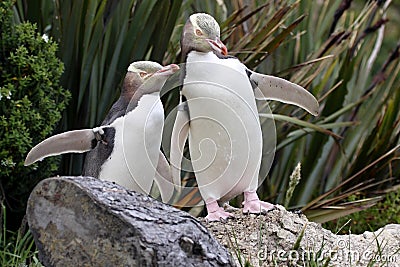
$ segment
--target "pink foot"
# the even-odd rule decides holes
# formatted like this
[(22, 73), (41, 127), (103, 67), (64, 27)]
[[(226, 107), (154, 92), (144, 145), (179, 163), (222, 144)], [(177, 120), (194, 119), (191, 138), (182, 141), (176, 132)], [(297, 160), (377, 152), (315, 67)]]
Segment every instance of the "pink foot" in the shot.
[(207, 222), (216, 221), (226, 221), (229, 217), (233, 217), (233, 215), (231, 213), (227, 212), (225, 212), (223, 208), (218, 206), (218, 204), (216, 200), (215, 200), (206, 204), (206, 206), (208, 214), (205, 219), (206, 219)]
[(257, 193), (254, 191), (250, 191), (248, 192), (244, 192), (244, 202), (242, 203), (244, 207), (243, 208), (243, 213), (248, 214), (246, 213), (251, 213), (256, 214), (265, 213), (275, 208), (273, 204), (259, 200)]

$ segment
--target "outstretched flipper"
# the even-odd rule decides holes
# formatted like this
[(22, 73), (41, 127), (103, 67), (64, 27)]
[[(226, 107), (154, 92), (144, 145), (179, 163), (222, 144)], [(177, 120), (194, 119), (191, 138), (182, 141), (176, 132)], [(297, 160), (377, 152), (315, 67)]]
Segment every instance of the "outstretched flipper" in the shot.
[(26, 158), (24, 163), (25, 167), (34, 163), (47, 157), (52, 156), (59, 155), (67, 153), (83, 153), (88, 151), (92, 149), (93, 143), (96, 138), (96, 131), (93, 129), (85, 129), (79, 130), (70, 131), (52, 136), (46, 139), (31, 149)]
[(155, 176), (155, 181), (159, 189), (161, 196), (163, 202), (166, 203), (170, 200), (173, 194), (174, 190), (174, 186), (172, 178), (171, 169), (169, 164), (163, 153), (160, 150), (158, 163)]
[(281, 78), (262, 74), (248, 70), (250, 81), (258, 87), (254, 89), (255, 98), (259, 100), (276, 100), (284, 103), (291, 104), (298, 106), (304, 109), (310, 113), (315, 116), (318, 115), (319, 105), (317, 100), (312, 94), (302, 87), (296, 84)]
[(176, 118), (172, 132), (171, 138), (170, 159), (173, 180), (176, 187), (179, 192), (181, 183), (181, 176), (180, 178), (182, 160), (183, 156), (183, 149), (189, 133), (189, 114), (188, 107), (186, 102), (180, 103), (177, 109), (177, 114)]

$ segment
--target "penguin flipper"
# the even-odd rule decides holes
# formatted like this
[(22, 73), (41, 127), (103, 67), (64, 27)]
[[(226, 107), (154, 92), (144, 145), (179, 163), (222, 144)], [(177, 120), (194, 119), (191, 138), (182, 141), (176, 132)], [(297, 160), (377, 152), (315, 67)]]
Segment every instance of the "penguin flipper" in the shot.
[(173, 180), (174, 184), (179, 192), (180, 191), (181, 181), (181, 166), (183, 155), (183, 149), (189, 134), (189, 114), (188, 107), (186, 102), (179, 104), (177, 114), (172, 132), (171, 138), (170, 159)]
[(164, 203), (168, 203), (172, 196), (174, 191), (174, 186), (171, 171), (170, 165), (169, 164), (163, 153), (160, 150), (159, 154), (159, 158), (155, 176), (155, 181), (159, 189), (161, 196), (162, 200)]
[(93, 140), (96, 140), (95, 132), (91, 129), (85, 129), (79, 130), (70, 131), (52, 136), (48, 138), (41, 142), (31, 149), (26, 158), (24, 163), (25, 167), (34, 163), (47, 157), (52, 156), (59, 155), (67, 153), (83, 153), (88, 151), (92, 149)]
[(257, 87), (254, 90), (255, 98), (258, 100), (276, 100), (284, 103), (291, 104), (295, 105), (304, 109), (308, 112), (317, 117), (319, 108), (319, 104), (317, 100), (312, 94), (302, 87), (296, 84), (281, 78), (262, 74), (248, 70), (247, 69), (251, 83)]

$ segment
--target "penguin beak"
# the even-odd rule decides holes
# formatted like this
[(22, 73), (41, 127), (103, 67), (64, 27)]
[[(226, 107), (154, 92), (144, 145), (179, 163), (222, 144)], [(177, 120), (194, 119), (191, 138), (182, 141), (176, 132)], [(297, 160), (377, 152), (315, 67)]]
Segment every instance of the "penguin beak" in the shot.
[(210, 39), (206, 39), (209, 44), (213, 50), (220, 53), (225, 56), (228, 55), (228, 51), (226, 47), (218, 37), (216, 37), (215, 40)]
[(173, 74), (180, 69), (178, 65), (174, 64), (171, 64), (163, 67), (158, 71), (153, 74), (157, 75), (171, 75)]

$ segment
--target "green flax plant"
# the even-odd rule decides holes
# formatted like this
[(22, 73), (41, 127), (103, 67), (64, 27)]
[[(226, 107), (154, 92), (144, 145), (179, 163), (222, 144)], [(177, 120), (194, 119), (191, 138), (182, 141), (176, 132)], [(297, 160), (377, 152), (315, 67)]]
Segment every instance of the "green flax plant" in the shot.
[[(399, 122), (400, 80), (399, 49), (398, 10), (394, 1), (359, 1), (333, 0), (321, 1), (293, 0), (263, 1), (259, 0), (215, 1), (186, 0), (182, 1), (103, 1), (97, 0), (75, 1), (38, 1), (37, 8), (29, 8), (32, 4), (26, 0), (17, 0), (16, 18), (22, 20), (28, 18), (38, 23), (38, 27), (60, 42), (60, 56), (65, 64), (65, 71), (62, 81), (63, 86), (71, 90), (73, 99), (64, 117), (63, 124), (65, 130), (94, 126), (99, 123), (119, 92), (121, 80), (129, 63), (134, 60), (150, 59), (166, 63), (180, 62), (179, 38), (185, 21), (192, 12), (206, 12), (212, 14), (221, 25), (222, 39), (227, 45), (231, 55), (236, 56), (250, 68), (265, 73), (282, 77), (305, 87), (320, 100), (320, 116), (313, 117), (295, 107), (274, 102), (269, 102), (273, 115), (264, 113), (263, 103), (260, 103), (260, 118), (262, 123), (271, 117), (275, 118), (277, 139), (276, 156), (270, 172), (259, 190), (263, 199), (282, 204), (289, 184), (290, 173), (299, 161), (302, 166), (302, 176), (291, 197), (290, 207), (301, 207), (308, 216), (318, 221), (324, 221), (371, 206), (380, 198), (376, 191), (389, 188), (399, 183)], [(167, 116), (177, 103), (177, 89), (163, 98)], [(80, 167), (76, 160), (64, 160), (64, 173), (79, 173)], [(364, 195), (366, 200), (360, 202), (344, 204), (350, 195)], [(180, 204), (195, 203), (194, 193), (182, 199)], [(189, 182), (194, 183), (193, 176), (184, 175)]]
[[(241, 59), (248, 67), (288, 79), (305, 87), (320, 100), (320, 116), (314, 118), (294, 107), (273, 102), (268, 103), (273, 111), (277, 129), (277, 145), (275, 161), (267, 178), (259, 190), (265, 198), (282, 204), (289, 184), (290, 173), (298, 161), (303, 165), (302, 178), (292, 197), (291, 207), (300, 207), (311, 219), (322, 222), (370, 207), (381, 199), (376, 189), (390, 188), (399, 183), (399, 131), (399, 51), (399, 33), (396, 29), (396, 9), (391, 1), (331, 1), (246, 1), (247, 6), (238, 4), (234, 6), (226, 4), (227, 15), (224, 21), (220, 18), (222, 37), (231, 54)], [(351, 195), (365, 195), (364, 200), (346, 203), (345, 199)], [(177, 54), (177, 36), (173, 48), (168, 50)], [(264, 114), (261, 106), (260, 113), (261, 120), (271, 114)], [(167, 53), (167, 59), (173, 57)], [(190, 196), (185, 201), (194, 197)]]
[(7, 221), (6, 211), (6, 207), (0, 202), (0, 223), (1, 227), (0, 236), (0, 262), (1, 266), (8, 267), (20, 266), (39, 267), (44, 266), (39, 262), (38, 255), (38, 251), (34, 250), (35, 244), (32, 236), (30, 230), (26, 230), (21, 229), (17, 231), (13, 232), (7, 229), (6, 221)]
[[(99, 125), (107, 112), (119, 94), (120, 83), (130, 63), (136, 60), (149, 60), (162, 61), (165, 52), (168, 45), (169, 37), (173, 29), (180, 10), (181, 1), (158, 1), (154, 0), (138, 1), (105, 1), (101, 0), (71, 1), (61, 0), (49, 1), (43, 0), (34, 3), (26, 0), (18, 0), (16, 4), (17, 14), (20, 20), (29, 19), (37, 23), (42, 30), (50, 35), (60, 43), (59, 55), (65, 65), (65, 71), (61, 81), (63, 86), (72, 92), (72, 100), (63, 119), (63, 130), (77, 129)], [(81, 174), (82, 158), (81, 155), (72, 157), (67, 155), (64, 159), (63, 173), (74, 174)]]
[[(400, 98), (399, 83), (399, 42), (393, 45), (390, 52), (384, 53), (383, 45), (389, 35), (387, 30), (388, 14), (390, 7), (390, 1), (369, 1), (363, 5), (353, 3), (353, 8), (346, 9), (342, 1), (327, 1), (319, 2), (299, 1), (299, 14), (307, 14), (304, 22), (297, 27), (298, 32), (293, 34), (295, 41), (287, 44), (289, 48), (285, 56), (290, 59), (299, 59), (299, 63), (294, 62), (295, 66), (279, 69), (278, 74), (290, 74), (291, 80), (304, 86), (319, 97), (321, 108), (320, 116), (313, 120), (313, 127), (305, 127), (305, 124), (281, 115), (277, 116), (278, 145), (277, 150), (278, 161), (272, 170), (270, 178), (269, 195), (274, 195), (279, 203), (283, 197), (287, 186), (291, 168), (298, 161), (302, 162), (302, 178), (292, 200), (292, 205), (303, 207), (303, 211), (316, 221), (323, 221), (370, 206), (378, 199), (370, 198), (360, 203), (348, 205), (339, 204), (349, 195), (362, 193), (372, 197), (377, 188), (391, 187), (399, 182), (398, 178), (399, 132), (399, 111), (398, 106)], [(305, 64), (300, 62), (313, 62), (321, 58), (325, 59), (317, 64)], [(285, 114), (287, 108), (278, 108), (279, 114)], [(301, 118), (308, 118), (300, 114)], [(322, 129), (330, 131), (324, 133)]]

